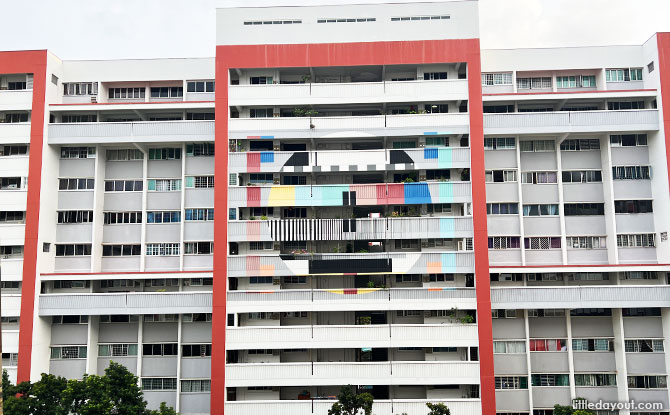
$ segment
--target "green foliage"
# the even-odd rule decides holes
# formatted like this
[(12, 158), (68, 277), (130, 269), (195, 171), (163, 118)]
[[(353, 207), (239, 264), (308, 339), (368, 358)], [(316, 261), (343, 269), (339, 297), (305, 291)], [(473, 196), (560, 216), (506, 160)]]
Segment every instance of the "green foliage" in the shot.
[(441, 403), (426, 403), (426, 405), (429, 409), (430, 410), (428, 414), (426, 415), (450, 415), (450, 411), (449, 409), (445, 404)]
[[(553, 414), (556, 415), (595, 415), (596, 412), (585, 409), (574, 409), (573, 405), (563, 405), (555, 404)], [(572, 401), (574, 405), (577, 401), (586, 400), (583, 398), (578, 397)]]
[(110, 361), (110, 365), (103, 376), (85, 374), (82, 380), (70, 380), (52, 375), (42, 374), (41, 379), (35, 383), (23, 382), (15, 386), (10, 383), (7, 373), (3, 370), (2, 383), (3, 387), (4, 415), (99, 415), (103, 414), (126, 415), (177, 415), (173, 408), (168, 406), (163, 402), (158, 410), (148, 410), (136, 377), (123, 366)]
[(372, 415), (373, 396), (369, 393), (355, 394), (352, 385), (342, 387), (338, 396), (338, 402), (334, 403), (328, 412), (328, 415)]

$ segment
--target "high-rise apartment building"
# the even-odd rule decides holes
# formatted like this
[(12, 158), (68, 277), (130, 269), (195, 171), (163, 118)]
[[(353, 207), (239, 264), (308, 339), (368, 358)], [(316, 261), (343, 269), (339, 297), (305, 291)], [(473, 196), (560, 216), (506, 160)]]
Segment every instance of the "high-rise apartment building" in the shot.
[(445, 402), (455, 415), (506, 414), (550, 415), (553, 406), (581, 396), (591, 401), (656, 402), (661, 406), (619, 410), (619, 414), (667, 415), (670, 323), (669, 161), (663, 98), (670, 96), (670, 34), (655, 34), (644, 45), (516, 50), (479, 50), (477, 1), (451, 1), (426, 3), (218, 9), (216, 58), (98, 61), (63, 61), (46, 51), (0, 52), (0, 260), (2, 296), (3, 365), (15, 380), (37, 379), (42, 371), (71, 378), (104, 371), (110, 360), (122, 363), (139, 377), (145, 398), (153, 408), (163, 400), (183, 414), (326, 414), (343, 384), (374, 395), (374, 414), (427, 414), (426, 402)]

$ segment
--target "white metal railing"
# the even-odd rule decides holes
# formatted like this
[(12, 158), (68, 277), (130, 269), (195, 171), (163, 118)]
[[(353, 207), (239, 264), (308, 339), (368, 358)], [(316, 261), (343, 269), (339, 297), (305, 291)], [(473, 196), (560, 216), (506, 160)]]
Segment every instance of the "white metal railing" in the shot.
[(29, 142), (30, 138), (30, 134), (31, 126), (30, 121), (25, 123), (0, 123), (0, 139), (15, 139), (20, 140), (17, 142)]
[(191, 312), (196, 313), (211, 312), (212, 304), (212, 295), (208, 292), (156, 292), (152, 293), (135, 292), (131, 293), (80, 293), (58, 294), (41, 294), (39, 301), (39, 315), (75, 315), (85, 313), (91, 315), (111, 314), (180, 313), (186, 313)]
[(247, 290), (227, 291), (227, 301), (232, 303), (261, 302), (284, 302), (307, 303), (321, 302), (328, 303), (359, 302), (369, 304), (383, 302), (403, 302), (407, 300), (438, 301), (453, 299), (476, 299), (476, 293), (474, 288), (457, 287), (440, 289), (418, 288), (400, 288), (364, 290), (360, 293), (343, 293), (346, 289), (281, 290), (281, 289), (261, 291)]
[[(335, 401), (322, 399), (315, 399), (311, 400), (263, 400), (229, 401), (225, 402), (225, 410), (227, 415), (273, 415), (280, 414), (303, 415), (326, 415)], [(406, 413), (408, 415), (426, 415), (428, 411), (425, 403), (444, 403), (454, 414), (463, 415), (481, 415), (481, 399), (432, 399), (428, 400), (422, 399), (396, 399), (392, 400), (375, 400), (373, 404), (373, 415), (394, 415)]]
[(555, 127), (600, 127), (607, 130), (611, 125), (620, 126), (634, 126), (647, 125), (658, 128), (658, 110), (614, 110), (562, 112), (513, 113), (484, 114), (484, 127), (492, 129), (501, 128), (532, 128)]
[(670, 302), (670, 286), (665, 285), (657, 286), (635, 286), (631, 285), (619, 286), (600, 286), (571, 286), (549, 287), (495, 287), (491, 289), (491, 299), (494, 308), (572, 308), (595, 307), (650, 307), (667, 306)]
[(121, 137), (125, 138), (154, 136), (169, 137), (195, 136), (214, 140), (214, 121), (205, 121), (184, 120), (180, 121), (149, 121), (125, 122), (68, 123), (55, 123), (49, 124), (49, 138), (61, 139), (82, 137), (103, 138)]

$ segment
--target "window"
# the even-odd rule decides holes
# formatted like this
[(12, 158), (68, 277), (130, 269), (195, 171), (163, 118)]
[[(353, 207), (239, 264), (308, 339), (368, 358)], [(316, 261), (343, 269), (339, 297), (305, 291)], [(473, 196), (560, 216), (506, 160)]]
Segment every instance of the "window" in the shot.
[(496, 138), (486, 137), (484, 140), (484, 146), (485, 150), (494, 150), (515, 149), (516, 147), (516, 139), (513, 137), (508, 137)]
[(23, 250), (24, 252), (23, 246), (17, 245), (11, 246), (0, 246), (0, 259), (23, 258)]
[(613, 180), (646, 180), (650, 179), (650, 166), (612, 166)]
[(178, 320), (178, 315), (176, 314), (151, 314), (149, 315), (144, 315), (144, 317), (143, 321), (146, 322), (177, 322)]
[(88, 315), (78, 316), (52, 316), (52, 324), (88, 324)]
[(145, 88), (141, 87), (142, 88), (108, 88), (108, 99), (145, 99)]
[(649, 213), (653, 212), (652, 201), (650, 200), (615, 200), (614, 203), (615, 209), (615, 213), (620, 214), (645, 213)]
[(93, 210), (83, 210), (81, 211), (61, 211), (57, 212), (57, 223), (61, 224), (82, 223), (88, 223), (93, 222)]
[(605, 237), (591, 236), (571, 236), (566, 238), (567, 247), (571, 249), (595, 249), (606, 248)]
[(517, 89), (552, 89), (552, 77), (522, 77), (517, 79)]
[(528, 389), (528, 380), (526, 376), (504, 376), (502, 377), (495, 377), (495, 390), (521, 389)]
[(23, 81), (9, 81), (7, 85), (7, 90), (26, 90), (27, 88), (27, 82)]
[(187, 144), (186, 149), (186, 156), (214, 156), (215, 154), (214, 149), (216, 144), (212, 143), (196, 143), (192, 144)]
[(273, 277), (269, 276), (257, 276), (255, 277), (250, 277), (249, 280), (249, 284), (273, 284)]
[(176, 356), (178, 353), (177, 343), (166, 343), (162, 344), (143, 344), (143, 348), (142, 353), (145, 356)]
[(258, 173), (256, 174), (250, 174), (249, 177), (249, 183), (258, 184), (272, 184), (273, 182), (273, 174), (271, 173)]
[(181, 148), (153, 148), (149, 150), (149, 160), (172, 160), (172, 159), (176, 160), (181, 159)]
[(94, 179), (80, 178), (60, 178), (59, 181), (59, 190), (94, 190)]
[(532, 374), (531, 377), (531, 382), (532, 386), (536, 387), (547, 386), (569, 386), (569, 375), (565, 374)]
[(622, 315), (625, 317), (660, 317), (661, 313), (660, 308), (655, 308), (622, 308)]
[(488, 249), (513, 249), (520, 248), (520, 237), (488, 237)]
[(60, 280), (53, 282), (53, 287), (57, 289), (90, 288), (90, 281), (78, 280)]
[(451, 16), (447, 15), (434, 15), (432, 16), (407, 16), (395, 17), (391, 17), (391, 21), (394, 22), (421, 21), (434, 20), (449, 20)]
[(555, 142), (552, 140), (534, 140), (532, 141), (520, 141), (520, 151), (525, 152), (536, 152), (555, 151)]
[(419, 310), (397, 310), (396, 313), (397, 317), (415, 317), (423, 315), (423, 311)]
[(581, 151), (596, 150), (600, 150), (600, 140), (596, 139), (567, 139), (560, 143), (560, 150), (565, 151)]
[(122, 245), (103, 245), (103, 257), (120, 256), (136, 256), (141, 255), (141, 245), (137, 244), (134, 245), (130, 244), (126, 244)]
[(141, 150), (137, 149), (116, 149), (112, 150), (106, 150), (106, 161), (129, 161), (142, 160), (144, 159), (144, 155)]
[(131, 323), (138, 322), (139, 320), (138, 316), (134, 315), (100, 315), (100, 323)]
[(523, 216), (556, 216), (559, 214), (558, 205), (556, 204), (541, 204), (539, 205), (523, 205)]
[(317, 23), (342, 23), (363, 22), (372, 22), (376, 21), (376, 18), (319, 18), (321, 19), (317, 19)]
[(572, 339), (572, 347), (573, 351), (596, 351), (609, 352), (614, 351), (614, 341), (611, 339)]
[(627, 280), (649, 280), (658, 279), (658, 274), (653, 271), (628, 271), (623, 273), (623, 278)]
[(501, 215), (514, 214), (518, 214), (518, 203), (488, 203), (487, 206), (487, 215)]
[(199, 255), (208, 255), (213, 254), (213, 242), (184, 242), (184, 254)]
[(105, 180), (104, 184), (105, 186), (105, 192), (135, 191), (143, 191), (143, 180)]
[(93, 114), (70, 114), (66, 115), (61, 115), (61, 123), (86, 123), (97, 122), (97, 115)]
[(185, 179), (185, 188), (214, 188), (214, 176), (186, 176)]
[[(250, 320), (264, 320), (269, 319), (272, 317), (272, 313), (260, 312), (249, 312), (251, 313), (247, 313), (247, 318)], [(257, 277), (260, 278), (262, 277)]]
[(142, 223), (142, 212), (103, 212), (103, 224), (137, 224)]
[(181, 179), (148, 179), (148, 190), (151, 191), (167, 192), (168, 191), (177, 191), (181, 190)]
[(396, 282), (399, 283), (421, 282), (421, 276), (417, 274), (403, 274), (401, 275), (396, 275)]
[(25, 123), (29, 121), (29, 117), (28, 113), (6, 113), (5, 116), (4, 122), (7, 123)]
[(201, 380), (181, 380), (181, 392), (184, 393), (211, 392), (211, 380), (207, 379)]
[(98, 346), (98, 356), (103, 357), (118, 357), (133, 356), (137, 356), (138, 350), (138, 344), (102, 344)]
[(604, 215), (604, 203), (565, 203), (564, 206), (564, 212), (565, 216), (576, 216), (599, 215)]
[(84, 158), (95, 158), (95, 147), (61, 147), (61, 159)]
[(505, 85), (512, 85), (512, 72), (506, 72), (504, 73), (482, 73), (482, 86)]
[(142, 378), (142, 390), (148, 391), (155, 390), (177, 390), (177, 378)]
[(515, 106), (513, 105), (484, 105), (483, 108), (483, 113), (511, 113), (515, 112)]
[(606, 82), (615, 82), (642, 81), (642, 68), (624, 68), (622, 69), (606, 69)]
[(425, 113), (449, 113), (448, 104), (426, 104), (425, 103), (424, 108)]
[[(17, 281), (3, 281), (1, 282), (0, 283), (0, 288), (3, 289), (20, 289), (21, 282)], [(19, 317), (0, 317), (0, 321), (1, 320), (3, 324), (6, 323), (18, 323), (18, 321)]]
[(647, 146), (647, 134), (627, 134), (623, 135), (610, 135), (610, 142), (612, 147), (628, 147), (643, 146)]
[(493, 310), (492, 311), (492, 318), (496, 319), (509, 318), (516, 318), (517, 314), (516, 310), (511, 310), (495, 309)]
[(185, 221), (209, 221), (214, 220), (214, 208), (192, 208), (190, 209), (185, 209)]
[(403, 239), (403, 240), (396, 239), (395, 242), (395, 249), (418, 249), (419, 247), (419, 241), (417, 240), (407, 240)]
[(451, 204), (427, 204), (427, 213), (450, 213), (452, 212), (452, 208)]
[(548, 184), (557, 183), (557, 172), (522, 172), (521, 175), (522, 179), (522, 183), (527, 184)]
[(270, 76), (252, 76), (254, 77), (250, 77), (250, 84), (254, 85), (259, 84), (257, 85), (272, 84), (274, 79)]
[(426, 180), (432, 180), (449, 181), (451, 178), (451, 171), (449, 170), (440, 170), (428, 169), (430, 170), (426, 170)]
[(189, 279), (184, 279), (183, 282), (183, 286), (212, 286), (213, 284), (213, 278), (191, 278)]
[(603, 386), (616, 386), (616, 374), (575, 374), (575, 385), (578, 386), (594, 387)]
[(608, 110), (630, 110), (645, 109), (645, 105), (644, 101), (608, 101)]
[(305, 241), (284, 241), (286, 242), (282, 242), (282, 249), (284, 250), (293, 251), (297, 251), (301, 250), (303, 251), (307, 249), (307, 242)]
[(27, 178), (23, 181), (21, 177), (4, 177), (0, 179), (0, 190), (16, 190), (25, 188)]
[(429, 282), (452, 282), (456, 279), (455, 278), (454, 274), (429, 274)]
[(667, 377), (664, 375), (650, 375), (646, 376), (628, 376), (628, 388), (651, 389), (663, 389), (667, 388)]
[(189, 345), (182, 345), (182, 357), (206, 357), (211, 356), (211, 344), (193, 344)]
[(285, 185), (306, 185), (306, 176), (302, 175), (292, 175), (288, 176), (283, 176), (282, 179), (282, 184)]
[(488, 170), (485, 172), (486, 182), (490, 183), (513, 182), (517, 182), (516, 170)]
[(187, 81), (187, 92), (215, 92), (215, 80), (209, 81)]
[(655, 247), (655, 234), (652, 233), (648, 234), (617, 234), (617, 247)]
[(252, 108), (248, 111), (250, 111), (250, 118), (269, 118), (273, 117), (273, 108)]
[(493, 341), (493, 347), (494, 353), (501, 354), (524, 353), (526, 352), (526, 345), (525, 341)]
[(557, 76), (557, 88), (591, 88), (596, 87), (596, 79), (595, 75), (577, 75), (575, 76)]
[(28, 145), (0, 145), (0, 157), (7, 156), (28, 155)]
[(243, 24), (246, 25), (260, 25), (281, 24), (301, 24), (303, 20), (296, 19), (298, 20), (284, 20), (262, 21), (244, 21)]
[(425, 74), (424, 72), (423, 80), (443, 80), (447, 79), (447, 72), (426, 72)]
[(56, 244), (56, 256), (91, 256), (91, 244)]
[(625, 352), (637, 353), (654, 352), (664, 352), (663, 339), (635, 339), (633, 340), (625, 340)]
[(98, 91), (98, 82), (78, 82), (76, 83), (63, 83), (63, 95), (68, 96), (94, 95), (97, 95)]
[(523, 281), (522, 274), (516, 273), (490, 273), (490, 281)]
[(51, 359), (85, 359), (87, 356), (87, 346), (58, 346), (56, 347), (51, 347)]
[(147, 224), (162, 223), (177, 223), (181, 222), (181, 212), (177, 211), (163, 211), (153, 212), (149, 211), (151, 212), (147, 212)]
[(290, 208), (286, 208), (282, 209), (282, 218), (307, 218), (307, 208), (300, 208), (288, 207)]
[(179, 256), (179, 243), (147, 243), (146, 246), (146, 256)]
[[(566, 340), (564, 339), (529, 339), (529, 350), (536, 352), (542, 352), (546, 351), (550, 352), (557, 351), (567, 351)], [(550, 310), (540, 310), (545, 312)], [(541, 311), (539, 310), (531, 310), (534, 311)]]
[(151, 98), (179, 98), (183, 97), (183, 87), (151, 87), (150, 91), (151, 93)]
[(601, 171), (597, 170), (587, 170), (583, 171), (562, 171), (562, 179), (563, 183), (589, 183), (602, 182), (602, 175)]
[(561, 237), (528, 237), (524, 239), (524, 245), (525, 249), (536, 250), (561, 249)]
[(2, 366), (5, 367), (14, 367), (18, 366), (18, 353), (2, 353)]
[(611, 316), (611, 309), (595, 308), (584, 308), (580, 309), (574, 309), (570, 311), (570, 316), (586, 316), (590, 317), (595, 316)]
[(253, 242), (249, 242), (249, 250), (253, 251), (268, 250), (272, 250), (274, 249), (273, 242), (271, 241), (251, 241)]

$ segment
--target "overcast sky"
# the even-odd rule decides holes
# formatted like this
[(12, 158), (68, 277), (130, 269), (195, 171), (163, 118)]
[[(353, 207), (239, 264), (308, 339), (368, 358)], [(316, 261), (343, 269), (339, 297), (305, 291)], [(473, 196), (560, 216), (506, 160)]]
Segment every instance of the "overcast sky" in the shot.
[[(89, 0), (22, 0), (3, 2), (3, 21), (0, 27), (0, 50), (48, 49), (63, 59), (96, 59), (215, 56), (215, 7), (354, 3), (377, 3), (385, 1), (369, 0)], [(504, 48), (628, 44), (641, 44), (657, 31), (670, 31), (670, 0), (479, 0), (482, 48)]]

